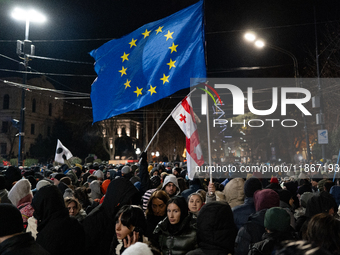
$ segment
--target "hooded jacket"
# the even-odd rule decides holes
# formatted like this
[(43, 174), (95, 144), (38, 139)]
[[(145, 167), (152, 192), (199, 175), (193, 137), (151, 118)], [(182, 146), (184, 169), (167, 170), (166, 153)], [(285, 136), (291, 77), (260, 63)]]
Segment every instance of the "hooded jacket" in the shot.
[(82, 255), (85, 253), (84, 246), (85, 234), (83, 229), (79, 222), (75, 219), (70, 217), (67, 209), (65, 206), (64, 200), (61, 193), (57, 187), (53, 185), (42, 187), (35, 195), (32, 202), (32, 205), (35, 210), (33, 215), (37, 220), (37, 228), (38, 232), (36, 242), (53, 255), (66, 254), (77, 254)]
[(245, 198), (244, 191), (244, 180), (241, 178), (235, 178), (228, 182), (223, 191), (224, 194), (227, 202), (228, 202), (231, 208), (240, 205), (244, 203), (244, 196)]
[(162, 189), (163, 190), (165, 190), (165, 186), (169, 183), (171, 182), (172, 183), (177, 187), (177, 192), (172, 196), (177, 196), (179, 195), (181, 191), (180, 190), (176, 176), (172, 174), (171, 174), (167, 176), (166, 177), (163, 184)]
[(234, 222), (233, 215), (230, 207), (228, 203), (224, 202), (212, 202), (202, 207), (198, 215), (197, 220), (197, 240), (199, 248), (188, 253), (187, 255), (205, 254), (214, 255), (222, 255), (230, 253), (233, 254), (234, 252), (234, 247), (235, 239), (237, 232), (236, 226)]
[(105, 198), (102, 204), (98, 206), (87, 216), (83, 222), (84, 229), (86, 234), (86, 248), (89, 254), (98, 254), (105, 255), (109, 254), (111, 243), (115, 234), (115, 216), (122, 205), (133, 204), (138, 205), (140, 202), (140, 196), (139, 192), (130, 181), (125, 178), (117, 178), (110, 182), (106, 194)]

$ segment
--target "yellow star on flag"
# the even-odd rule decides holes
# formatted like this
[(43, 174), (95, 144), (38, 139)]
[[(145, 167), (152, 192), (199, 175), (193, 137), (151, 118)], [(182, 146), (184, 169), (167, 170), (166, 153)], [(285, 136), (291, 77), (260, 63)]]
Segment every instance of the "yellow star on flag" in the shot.
[(171, 53), (175, 52), (173, 51), (177, 52), (177, 46), (179, 45), (175, 45), (173, 42), (171, 47), (168, 48), (171, 49)]
[(125, 51), (122, 57), (121, 55), (122, 61), (123, 63), (126, 59), (128, 61), (129, 60), (128, 57), (130, 54), (126, 54)]
[(133, 92), (137, 94), (137, 98), (139, 95), (142, 95), (142, 89), (144, 88), (140, 88), (140, 90), (137, 86), (136, 89), (137, 90)]
[(170, 38), (170, 39), (174, 39), (172, 38), (172, 34), (175, 32), (170, 32), (168, 29), (168, 33), (165, 35), (163, 35), (167, 38), (166, 41)]
[(170, 75), (168, 76), (167, 77), (164, 73), (163, 76), (164, 77), (159, 79), (163, 81), (163, 86), (165, 82), (168, 82), (169, 84), (169, 80), (168, 79)]
[(153, 93), (157, 93), (155, 89), (156, 89), (156, 85), (155, 87), (152, 87), (152, 85), (150, 85), (150, 89), (148, 90), (151, 94), (151, 97)]
[(133, 37), (131, 41), (129, 44), (130, 44), (130, 48), (133, 48), (131, 47), (136, 46), (136, 43), (137, 39), (133, 39)]
[(149, 37), (149, 35), (151, 31), (152, 30), (148, 31), (147, 28), (144, 33), (141, 34), (144, 35), (144, 40), (148, 35)]
[(126, 72), (127, 68), (124, 68), (124, 66), (122, 66), (122, 70), (119, 70), (120, 74), (121, 72), (121, 78), (124, 74), (127, 75)]
[(169, 71), (172, 67), (176, 68), (175, 63), (177, 61), (172, 61), (172, 60), (170, 57), (170, 62), (166, 64), (169, 65)]
[(156, 35), (160, 32), (162, 32), (162, 29), (164, 26), (161, 27), (160, 25), (159, 28), (155, 30), (157, 32)]
[(126, 89), (128, 87), (132, 87), (130, 85), (131, 79), (129, 82), (128, 78), (125, 84), (124, 82), (125, 88)]

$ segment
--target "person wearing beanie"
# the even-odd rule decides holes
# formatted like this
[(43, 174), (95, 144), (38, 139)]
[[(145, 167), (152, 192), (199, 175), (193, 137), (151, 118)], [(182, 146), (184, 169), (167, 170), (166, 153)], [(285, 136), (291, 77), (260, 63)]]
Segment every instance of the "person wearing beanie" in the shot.
[(104, 180), (104, 174), (101, 170), (97, 170), (92, 174), (97, 177), (97, 180), (102, 181)]
[(44, 186), (51, 185), (53, 184), (49, 181), (45, 180), (41, 180), (37, 183), (36, 188), (36, 190), (38, 190)]
[(77, 219), (69, 217), (69, 213), (65, 205), (63, 197), (58, 188), (54, 185), (42, 187), (35, 195), (32, 202), (32, 205), (34, 209), (34, 216), (37, 220), (37, 228), (38, 232), (36, 242), (49, 252), (51, 255), (68, 254), (77, 254), (81, 255), (86, 254), (85, 245), (84, 247), (85, 234), (83, 228), (77, 220)]
[(291, 231), (290, 220), (290, 216), (287, 211), (282, 208), (278, 207), (272, 207), (266, 211), (264, 221), (264, 226), (266, 230), (265, 234), (262, 237), (263, 240), (252, 245), (250, 252), (253, 255), (267, 255), (274, 254), (276, 250), (280, 249), (280, 243), (287, 240), (293, 240), (295, 239)]
[(37, 255), (49, 255), (49, 253), (39, 245), (35, 241), (30, 232), (23, 233), (23, 223), (21, 214), (19, 210), (14, 206), (10, 204), (0, 204), (0, 254), (14, 254)]
[(248, 221), (248, 217), (252, 214), (256, 212), (254, 202), (253, 196), (255, 192), (255, 191), (263, 189), (262, 188), (262, 184), (261, 182), (258, 178), (254, 177), (250, 177), (244, 184), (244, 193), (245, 195), (244, 204), (239, 205), (232, 208), (234, 219), (236, 225), (238, 230)]
[(211, 255), (234, 254), (234, 241), (237, 234), (237, 229), (233, 219), (233, 214), (229, 204), (226, 202), (218, 201), (214, 201), (216, 202), (211, 202), (203, 206), (198, 215), (197, 220), (197, 237), (198, 249), (191, 251), (186, 255), (203, 255), (207, 254)]
[(188, 212), (188, 206), (186, 201), (183, 197), (179, 196), (175, 196), (169, 200), (168, 199), (166, 210), (167, 216), (163, 221), (159, 222), (153, 233), (157, 237), (155, 237), (158, 242), (154, 243), (155, 246), (160, 249), (163, 254), (185, 254), (193, 249), (197, 248), (197, 240), (196, 233), (197, 229), (196, 218), (192, 214)]
[(273, 207), (279, 207), (280, 203), (280, 199), (278, 193), (271, 189), (264, 189), (262, 190), (257, 190), (254, 194), (254, 202), (256, 213), (250, 215), (248, 221), (240, 229), (235, 240), (235, 254), (240, 255), (244, 255), (248, 254), (250, 244), (258, 242), (262, 240), (262, 236), (265, 232), (264, 222), (265, 214), (267, 210)]
[(11, 204), (11, 202), (8, 198), (8, 192), (6, 188), (6, 184), (5, 177), (2, 175), (0, 175), (0, 203), (7, 203)]
[(282, 187), (280, 185), (277, 177), (272, 177), (270, 180), (270, 184), (265, 187), (265, 189), (269, 189), (278, 190), (282, 189)]
[(101, 182), (99, 180), (95, 180), (91, 182), (90, 187), (91, 191), (90, 196), (91, 197), (93, 201), (97, 199), (101, 199), (103, 195), (101, 191)]
[(33, 196), (32, 192), (31, 191), (31, 186), (30, 182), (26, 179), (22, 179), (17, 182), (9, 192), (8, 197), (12, 204), (18, 208), (22, 215), (23, 222), (25, 230), (27, 227), (28, 218), (32, 217), (33, 215), (34, 210), (31, 204)]

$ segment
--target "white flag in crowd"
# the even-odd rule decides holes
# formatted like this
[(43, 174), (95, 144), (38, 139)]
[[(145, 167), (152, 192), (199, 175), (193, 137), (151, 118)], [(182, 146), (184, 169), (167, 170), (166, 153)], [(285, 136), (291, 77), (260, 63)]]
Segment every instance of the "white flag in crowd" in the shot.
[(190, 97), (185, 97), (182, 101), (177, 107), (174, 111), (172, 115), (173, 118), (182, 130), (186, 136), (187, 165), (188, 173), (189, 178), (192, 180), (195, 174), (196, 166), (201, 166), (204, 162), (201, 148), (194, 115), (191, 102)]
[(61, 143), (59, 139), (58, 140), (56, 150), (55, 158), (55, 162), (61, 163), (63, 164), (66, 162), (64, 161), (65, 159), (67, 160), (74, 156), (72, 154), (62, 143)]

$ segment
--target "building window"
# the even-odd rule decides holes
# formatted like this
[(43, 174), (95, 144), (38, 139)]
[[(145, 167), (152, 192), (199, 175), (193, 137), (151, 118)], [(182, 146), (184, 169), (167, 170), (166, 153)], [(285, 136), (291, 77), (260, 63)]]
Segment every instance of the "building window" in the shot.
[(35, 133), (35, 124), (31, 124), (31, 134), (34, 135)]
[(9, 95), (7, 94), (4, 95), (3, 104), (3, 109), (9, 109)]
[(7, 133), (8, 131), (8, 122), (6, 121), (4, 121), (2, 122), (1, 133)]
[(34, 98), (32, 101), (32, 113), (35, 113), (36, 111), (36, 101)]
[(6, 155), (7, 149), (7, 144), (5, 143), (1, 143), (0, 146), (0, 154), (2, 155)]
[(49, 107), (49, 113), (48, 111), (49, 116), (52, 116), (52, 104), (50, 102)]
[(47, 136), (50, 136), (51, 132), (51, 129), (49, 125), (47, 128)]

